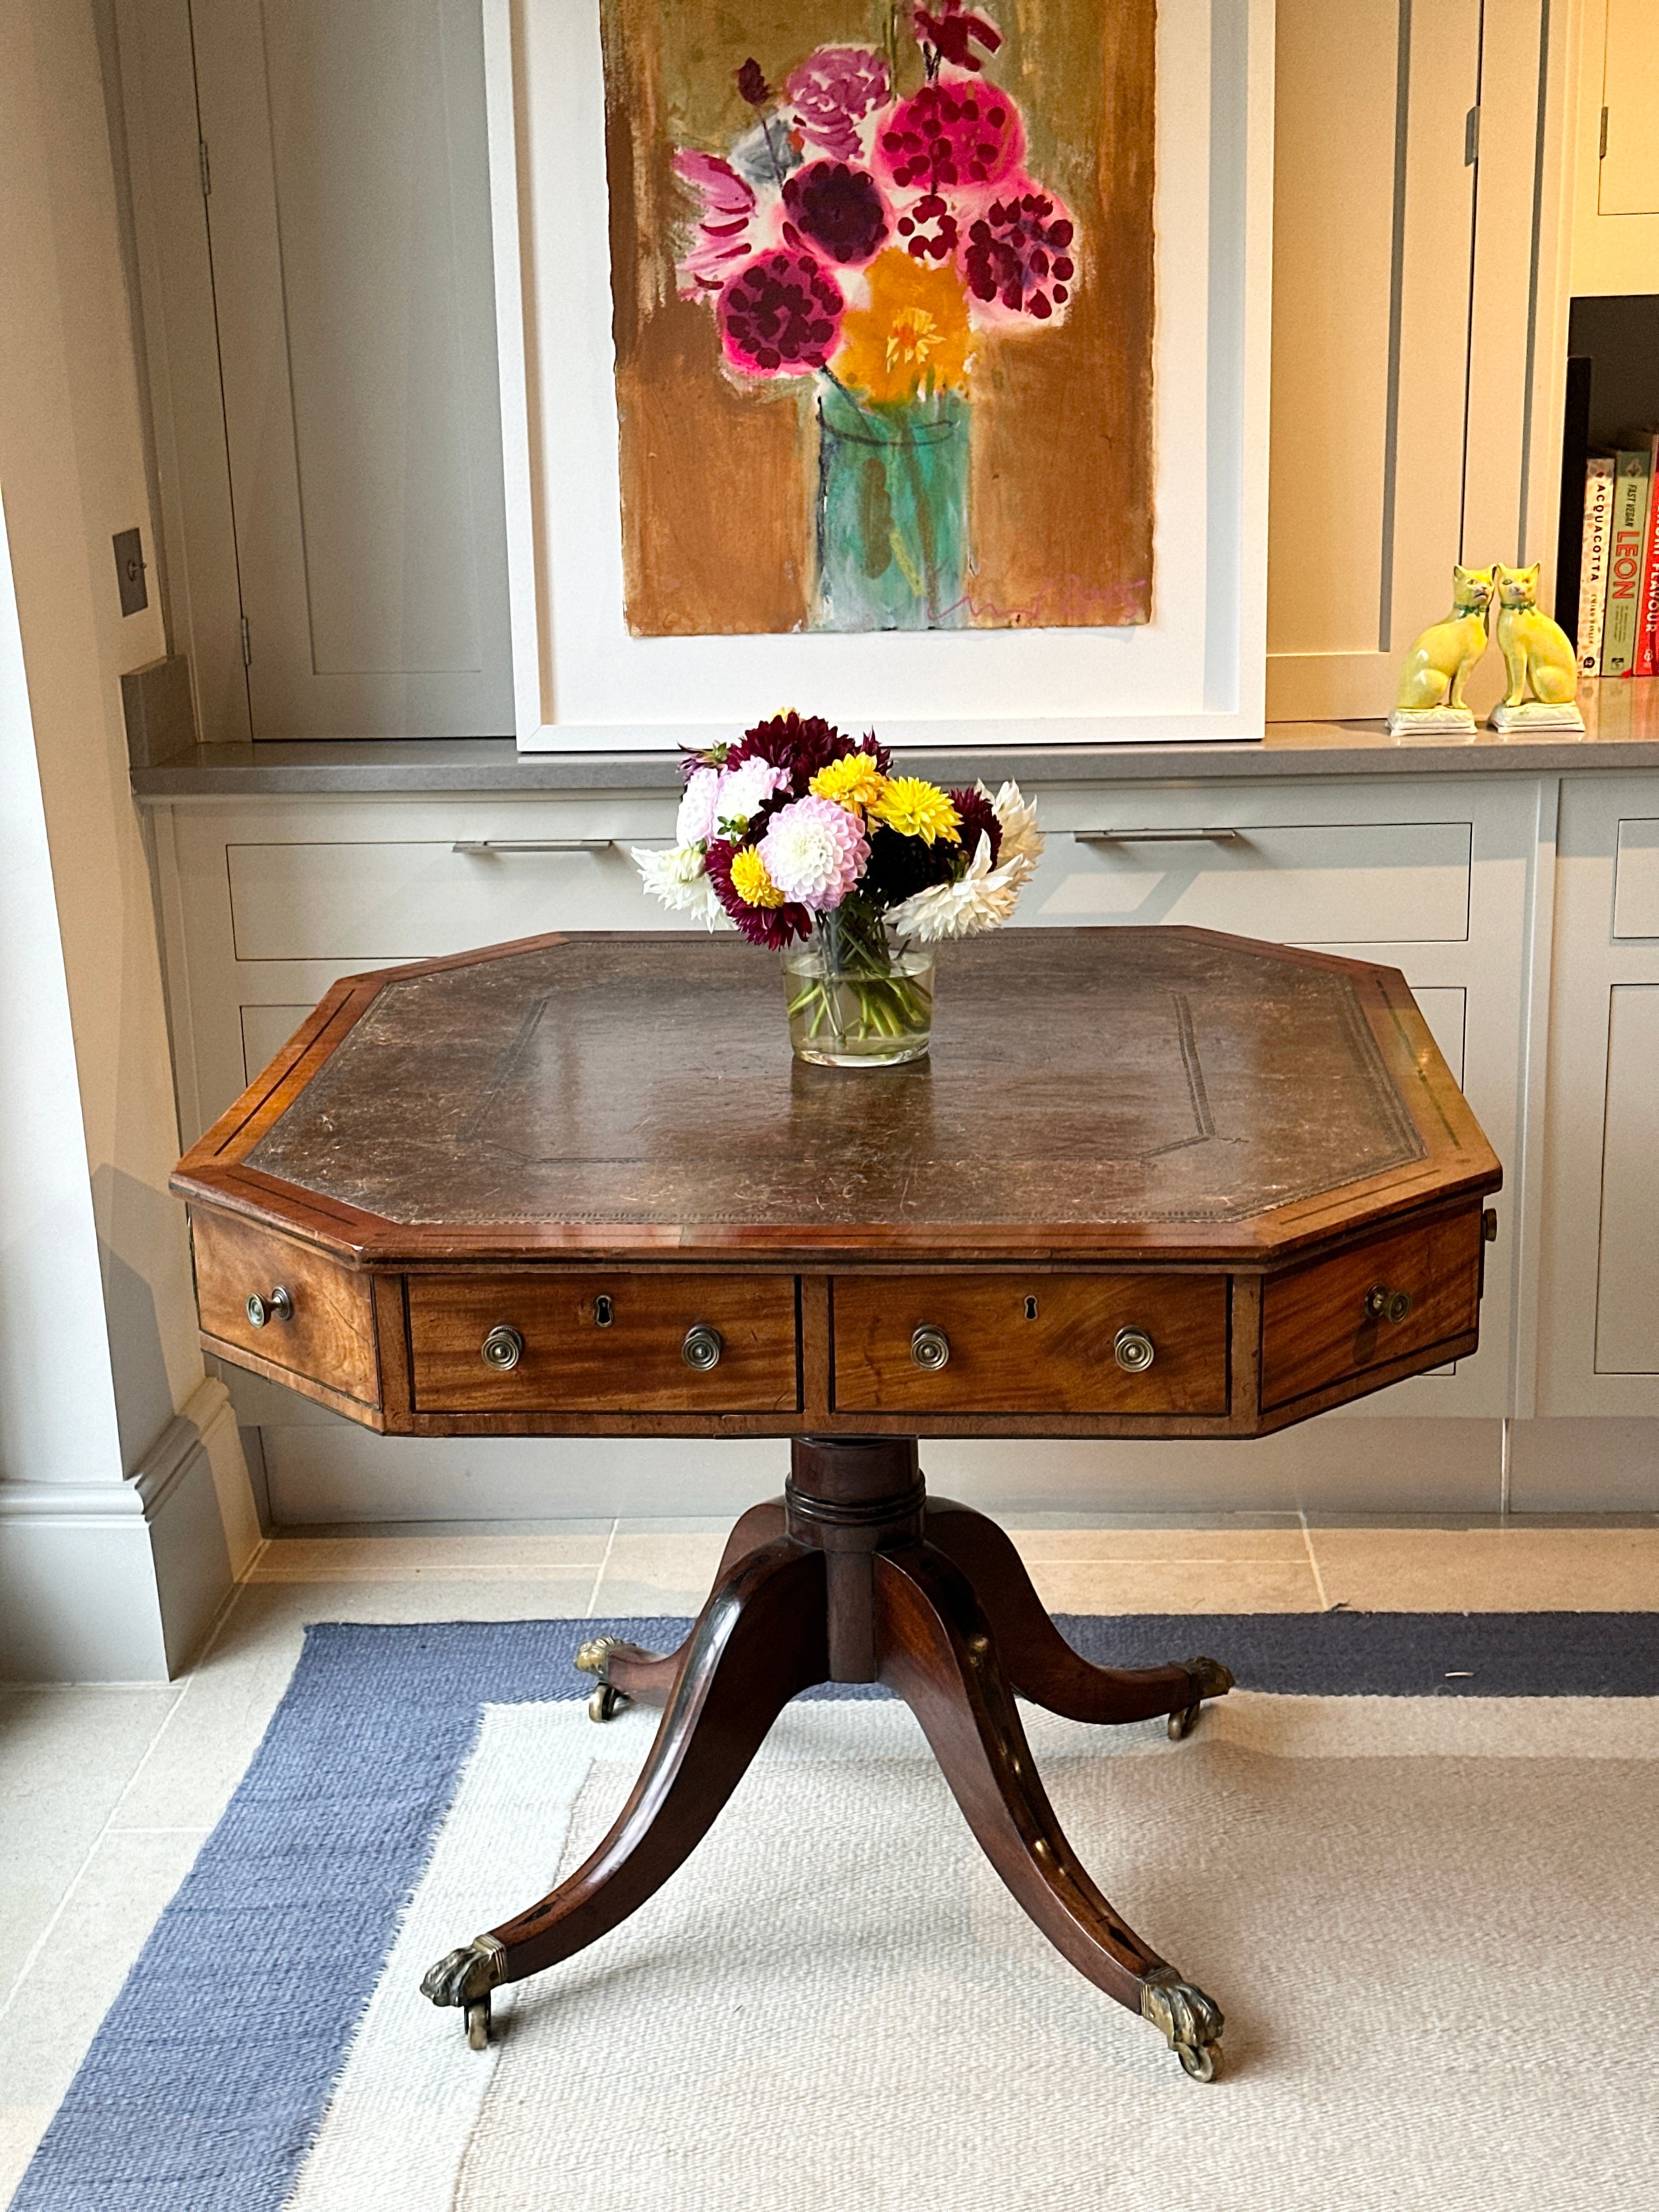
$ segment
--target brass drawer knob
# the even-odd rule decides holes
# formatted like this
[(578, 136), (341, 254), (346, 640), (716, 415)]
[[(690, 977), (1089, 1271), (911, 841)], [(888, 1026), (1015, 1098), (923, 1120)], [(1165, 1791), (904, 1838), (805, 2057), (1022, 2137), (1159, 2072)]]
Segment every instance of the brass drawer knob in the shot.
[(252, 1292), (245, 1302), (248, 1324), (254, 1328), (263, 1328), (270, 1321), (287, 1322), (294, 1317), (294, 1303), (290, 1291), (284, 1286), (277, 1285), (265, 1296)]
[(707, 1324), (699, 1322), (689, 1328), (682, 1345), (682, 1357), (686, 1364), (697, 1372), (708, 1372), (719, 1364), (723, 1350), (723, 1340), (719, 1331)]
[(1146, 1372), (1154, 1364), (1157, 1348), (1145, 1330), (1127, 1326), (1117, 1332), (1114, 1340), (1114, 1356), (1120, 1368), (1129, 1374), (1137, 1375)]
[(1410, 1293), (1394, 1290), (1384, 1285), (1376, 1285), (1369, 1291), (1364, 1300), (1364, 1311), (1367, 1317), (1375, 1320), (1385, 1319), (1396, 1325), (1403, 1322), (1412, 1311), (1413, 1299)]
[(494, 1370), (504, 1372), (516, 1368), (523, 1356), (525, 1346), (523, 1337), (514, 1327), (499, 1325), (491, 1329), (484, 1339), (481, 1350), (481, 1357), (485, 1364)]
[(950, 1341), (945, 1331), (934, 1325), (923, 1323), (915, 1328), (910, 1340), (910, 1355), (914, 1364), (926, 1371), (936, 1372), (946, 1367), (951, 1356)]

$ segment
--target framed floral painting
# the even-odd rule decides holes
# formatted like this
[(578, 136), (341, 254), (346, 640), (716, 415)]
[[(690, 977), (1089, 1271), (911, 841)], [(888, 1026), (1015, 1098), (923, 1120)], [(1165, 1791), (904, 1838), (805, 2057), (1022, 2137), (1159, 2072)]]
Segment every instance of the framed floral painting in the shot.
[(608, 182), (627, 619), (636, 635), (1143, 623), (1152, 602), (1155, 0), (822, 0), (784, 9), (772, 0), (602, 0)]
[(1023, 744), (1261, 734), (1271, 111), (1271, 0), (483, 0), (519, 738), (526, 747), (616, 750), (707, 744), (710, 728), (811, 697), (844, 724), (878, 722), (902, 744)]

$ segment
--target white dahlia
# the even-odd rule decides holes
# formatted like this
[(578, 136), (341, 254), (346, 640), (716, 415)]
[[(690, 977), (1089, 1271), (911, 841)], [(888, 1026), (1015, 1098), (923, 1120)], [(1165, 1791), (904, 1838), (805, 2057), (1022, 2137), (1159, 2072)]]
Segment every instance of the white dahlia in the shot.
[(993, 867), (989, 837), (982, 833), (965, 872), (956, 880), (927, 887), (891, 911), (888, 919), (894, 928), (924, 943), (980, 933), (1003, 926), (1011, 919), (1024, 886), (1034, 873), (1043, 844), (1034, 807), (1024, 801), (1015, 783), (1006, 782), (994, 799), (981, 783), (975, 787), (991, 803), (1002, 832), (997, 861)]
[(755, 756), (730, 769), (720, 771), (714, 803), (714, 816), (718, 829), (709, 834), (723, 834), (717, 825), (730, 824), (740, 836), (743, 826), (757, 814), (767, 799), (790, 782), (790, 770)]
[(690, 913), (710, 931), (734, 927), (720, 905), (708, 872), (702, 843), (690, 843), (660, 850), (633, 848), (631, 854), (647, 890), (672, 910)]
[(696, 769), (688, 780), (677, 818), (676, 831), (677, 842), (681, 848), (706, 843), (715, 836), (717, 818), (716, 802), (722, 771), (710, 765)]

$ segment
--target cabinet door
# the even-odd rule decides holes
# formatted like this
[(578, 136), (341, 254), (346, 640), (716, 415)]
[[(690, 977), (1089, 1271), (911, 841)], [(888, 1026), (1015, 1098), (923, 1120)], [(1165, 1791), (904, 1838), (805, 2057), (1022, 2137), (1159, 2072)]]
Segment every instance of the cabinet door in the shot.
[(1564, 786), (1559, 836), (1550, 1040), (1538, 1410), (1541, 1414), (1659, 1414), (1659, 776), (1571, 780)]
[(1571, 289), (1574, 296), (1649, 294), (1659, 291), (1659, 51), (1652, 0), (1586, 0), (1577, 58), (1576, 157), (1573, 167)]
[[(1544, 362), (1553, 343), (1553, 222), (1547, 219), (1539, 130), (1563, 106), (1559, 55), (1540, 79), (1551, 37), (1544, 0), (1516, 0), (1499, 12), (1470, 0), (1355, 10), (1335, 0), (1279, 0), (1277, 23), (1267, 708), (1270, 720), (1380, 715), (1392, 704), (1400, 656), (1420, 629), (1448, 611), (1452, 564), (1523, 559), (1553, 542), (1553, 509), (1536, 425), (1557, 421), (1551, 379), (1529, 374), (1529, 348)], [(1503, 672), (1494, 652), (1477, 672), (1468, 696), (1479, 713), (1498, 697)]]
[(253, 736), (256, 739), (504, 734), (513, 729), (479, 9), (473, 0), (295, 0), (275, 9), (254, 0), (219, 0), (194, 12), (197, 88), (206, 163), (209, 236)]

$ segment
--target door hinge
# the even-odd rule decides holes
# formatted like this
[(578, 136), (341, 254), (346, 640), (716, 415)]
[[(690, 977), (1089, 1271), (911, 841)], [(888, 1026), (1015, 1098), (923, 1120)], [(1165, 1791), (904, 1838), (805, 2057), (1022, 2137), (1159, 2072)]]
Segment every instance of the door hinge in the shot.
[(205, 140), (198, 140), (198, 166), (201, 191), (204, 198), (210, 195), (211, 188), (209, 149)]
[(1607, 151), (1609, 109), (1604, 105), (1601, 109), (1600, 120), (1598, 160), (1605, 160)]
[(1468, 111), (1465, 122), (1464, 166), (1471, 166), (1478, 161), (1479, 150), (1480, 108), (1478, 104)]
[(249, 625), (246, 617), (242, 617), (240, 623), (240, 630), (242, 662), (246, 669), (251, 665), (251, 647)]

